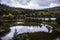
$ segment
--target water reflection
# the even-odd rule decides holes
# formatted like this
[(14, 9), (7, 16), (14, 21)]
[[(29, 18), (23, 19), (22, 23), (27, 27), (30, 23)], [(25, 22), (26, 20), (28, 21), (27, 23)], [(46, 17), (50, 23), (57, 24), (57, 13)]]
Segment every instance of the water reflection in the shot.
[[(7, 40), (12, 38), (14, 34), (16, 28), (17, 31), (17, 34), (25, 33), (30, 32), (28, 33), (37, 32), (45, 32), (52, 33), (53, 30), (51, 29), (54, 28), (50, 26), (45, 24), (46, 25), (42, 24), (41, 23), (42, 27), (38, 26), (33, 26), (35, 27), (31, 26), (14, 26), (10, 27), (11, 30), (6, 36), (2, 37), (2, 40)], [(46, 28), (46, 26), (47, 26), (47, 27)]]

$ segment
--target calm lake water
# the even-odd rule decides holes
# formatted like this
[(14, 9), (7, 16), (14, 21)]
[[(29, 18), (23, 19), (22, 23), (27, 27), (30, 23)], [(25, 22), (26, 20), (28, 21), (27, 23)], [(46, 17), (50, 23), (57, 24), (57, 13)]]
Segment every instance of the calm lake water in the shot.
[(36, 18), (28, 17), (26, 18), (36, 19), (47, 20), (47, 21), (50, 20), (56, 20), (56, 18), (38, 18), (34, 17)]
[[(53, 30), (51, 29), (54, 28), (49, 25), (45, 24), (46, 25), (42, 24), (41, 23), (42, 27), (38, 26), (13, 26), (9, 28), (11, 29), (10, 32), (8, 34), (0, 38), (3, 40), (7, 40), (12, 39), (13, 36), (15, 32), (15, 28), (17, 30), (17, 34), (27, 33), (28, 31), (28, 33), (39, 32), (45, 32), (52, 33)], [(59, 40), (58, 36), (56, 40)], [(49, 29), (46, 27), (47, 25), (49, 28)], [(49, 30), (50, 28), (50, 32)]]

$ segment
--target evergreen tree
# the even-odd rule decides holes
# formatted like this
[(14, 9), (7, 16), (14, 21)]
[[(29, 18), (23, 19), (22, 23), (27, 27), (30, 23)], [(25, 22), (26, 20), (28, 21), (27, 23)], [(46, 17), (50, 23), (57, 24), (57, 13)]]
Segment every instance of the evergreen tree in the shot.
[(15, 28), (15, 32), (13, 37), (12, 40), (18, 40), (17, 35), (17, 30)]
[(58, 15), (58, 17), (56, 19), (57, 24), (60, 25), (60, 15)]

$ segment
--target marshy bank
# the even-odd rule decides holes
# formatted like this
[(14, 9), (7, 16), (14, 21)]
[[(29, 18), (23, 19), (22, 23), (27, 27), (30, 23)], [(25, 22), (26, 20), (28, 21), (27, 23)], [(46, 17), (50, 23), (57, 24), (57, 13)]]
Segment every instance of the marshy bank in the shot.
[[(1, 37), (2, 40), (8, 40), (14, 38), (14, 35), (18, 35), (19, 39), (20, 39), (19, 35), (23, 35), (26, 34), (29, 38), (29, 40), (52, 40), (56, 38), (60, 35), (60, 32), (59, 32), (55, 30), (54, 31), (52, 26), (51, 28), (51, 26), (46, 24), (44, 26), (43, 23), (41, 27), (39, 26), (14, 26), (10, 27), (10, 32), (5, 35), (6, 36)], [(49, 27), (46, 27), (47, 26)]]

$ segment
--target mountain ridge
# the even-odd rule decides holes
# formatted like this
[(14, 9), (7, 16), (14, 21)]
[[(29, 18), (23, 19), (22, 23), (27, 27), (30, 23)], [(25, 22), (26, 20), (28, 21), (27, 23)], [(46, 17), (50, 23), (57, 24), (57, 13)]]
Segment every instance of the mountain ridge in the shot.
[(0, 4), (0, 8), (5, 9), (5, 11), (10, 11), (15, 12), (17, 11), (15, 10), (22, 11), (23, 14), (27, 13), (31, 13), (43, 11), (49, 12), (50, 11), (60, 11), (60, 6), (51, 8), (44, 9), (40, 10), (37, 10), (33, 9), (35, 10), (30, 9), (18, 8), (10, 7), (6, 5), (2, 4)]

